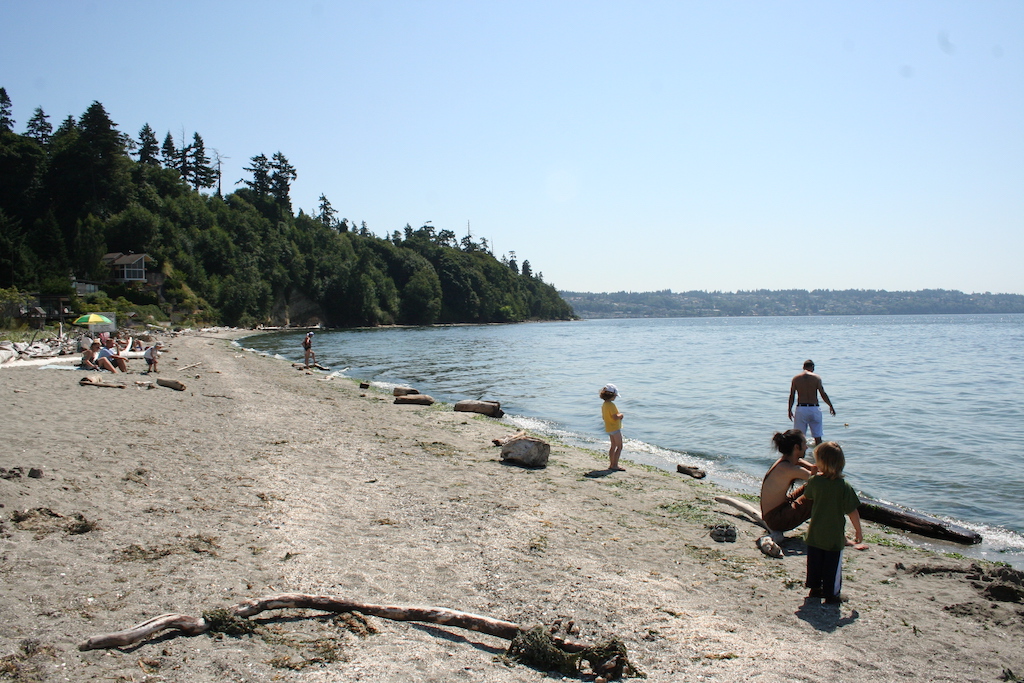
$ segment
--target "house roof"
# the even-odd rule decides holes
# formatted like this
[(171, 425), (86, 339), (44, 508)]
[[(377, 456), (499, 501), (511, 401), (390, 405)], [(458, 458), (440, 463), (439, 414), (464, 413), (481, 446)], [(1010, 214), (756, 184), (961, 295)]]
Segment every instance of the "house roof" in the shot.
[(100, 261), (106, 265), (127, 265), (135, 263), (142, 259), (146, 262), (151, 262), (154, 260), (146, 254), (134, 254), (136, 253), (125, 254), (118, 252), (113, 252), (104, 255)]

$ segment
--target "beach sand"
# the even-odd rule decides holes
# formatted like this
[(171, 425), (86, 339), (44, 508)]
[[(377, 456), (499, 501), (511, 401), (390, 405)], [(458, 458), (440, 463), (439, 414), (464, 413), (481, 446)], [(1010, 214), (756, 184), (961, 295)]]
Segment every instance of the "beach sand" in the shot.
[[(380, 619), (337, 619), (309, 610), (265, 611), (257, 634), (183, 636), (170, 631), (128, 648), (80, 652), (76, 645), (91, 636), (118, 631), (168, 611), (194, 615), (260, 596), (289, 592), (325, 594), (368, 603), (442, 606), (528, 625), (573, 619), (579, 640), (623, 639), (632, 661), (654, 681), (999, 681), (1012, 672), (1024, 680), (1024, 612), (1011, 577), (992, 581), (992, 564), (979, 573), (965, 560), (898, 546), (902, 537), (865, 523), (870, 550), (845, 554), (843, 606), (805, 600), (803, 542), (789, 541), (784, 559), (765, 558), (753, 544), (760, 530), (712, 499), (721, 489), (680, 475), (625, 464), (627, 472), (586, 477), (607, 465), (604, 457), (554, 444), (547, 469), (528, 470), (502, 464), (491, 440), (515, 433), (511, 425), (437, 406), (394, 405), (391, 396), (237, 349), (228, 340), (236, 331), (170, 337), (159, 376), (185, 381), (186, 391), (135, 386), (156, 376), (105, 375), (107, 381), (127, 381), (125, 390), (79, 386), (82, 371), (0, 367), (0, 405), (3, 411), (0, 495), (0, 681), (545, 681), (552, 675), (499, 659), (508, 642), (458, 628)], [(738, 527), (736, 543), (717, 543), (708, 536), (708, 525), (726, 522)]]

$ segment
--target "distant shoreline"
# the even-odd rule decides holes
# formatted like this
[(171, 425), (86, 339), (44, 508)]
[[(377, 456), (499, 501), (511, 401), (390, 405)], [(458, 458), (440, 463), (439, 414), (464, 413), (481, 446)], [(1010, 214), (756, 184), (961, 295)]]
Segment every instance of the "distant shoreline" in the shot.
[(583, 318), (770, 317), (786, 316), (791, 317), (870, 315), (951, 315), (1024, 314), (1024, 294), (971, 294), (950, 290), (924, 290), (913, 292), (890, 292), (883, 290), (763, 290), (728, 292), (708, 292), (700, 291), (678, 292), (663, 290), (651, 292), (632, 292), (594, 293), (563, 291), (558, 292), (573, 308), (576, 315)]

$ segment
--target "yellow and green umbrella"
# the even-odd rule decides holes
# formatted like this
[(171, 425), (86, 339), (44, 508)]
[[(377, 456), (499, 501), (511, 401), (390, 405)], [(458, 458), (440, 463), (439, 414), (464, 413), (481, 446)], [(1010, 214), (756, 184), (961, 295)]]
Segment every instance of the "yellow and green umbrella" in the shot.
[(105, 316), (95, 313), (90, 313), (83, 315), (73, 321), (72, 324), (81, 325), (106, 324), (112, 324), (111, 320)]

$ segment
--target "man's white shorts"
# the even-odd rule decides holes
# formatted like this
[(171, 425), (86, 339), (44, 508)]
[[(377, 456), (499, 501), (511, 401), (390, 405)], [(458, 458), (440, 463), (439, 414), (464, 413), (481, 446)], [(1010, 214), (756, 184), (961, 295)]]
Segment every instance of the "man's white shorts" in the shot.
[(809, 435), (815, 438), (822, 438), (823, 434), (822, 425), (822, 415), (820, 406), (796, 406), (794, 412), (794, 428), (802, 431), (806, 436)]

